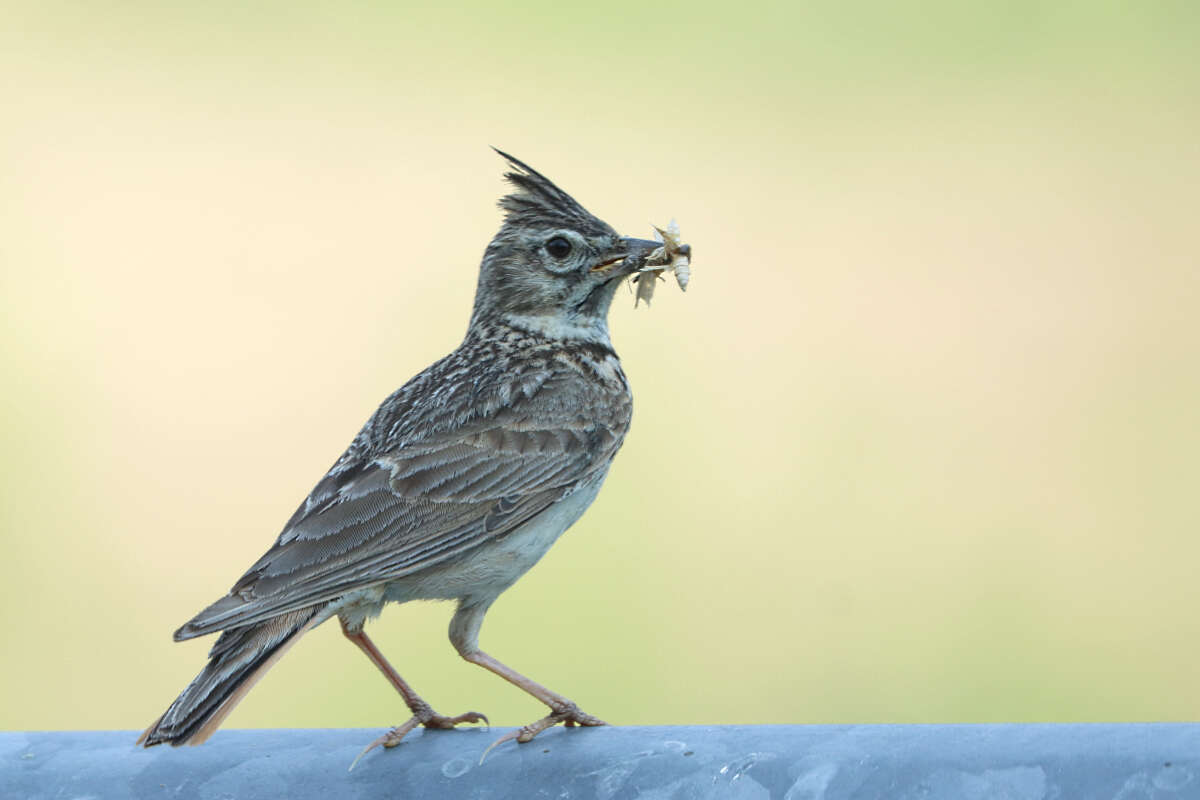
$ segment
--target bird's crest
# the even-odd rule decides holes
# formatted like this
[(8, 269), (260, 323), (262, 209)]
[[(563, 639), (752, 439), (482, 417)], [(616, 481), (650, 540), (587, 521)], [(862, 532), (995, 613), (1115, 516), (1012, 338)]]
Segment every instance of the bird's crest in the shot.
[(505, 173), (505, 179), (517, 189), (501, 199), (498, 204), (506, 213), (505, 223), (518, 225), (557, 226), (571, 228), (586, 234), (603, 234), (611, 232), (611, 228), (586, 210), (573, 198), (547, 178), (518, 159), (493, 147), (499, 155), (507, 160), (514, 170)]

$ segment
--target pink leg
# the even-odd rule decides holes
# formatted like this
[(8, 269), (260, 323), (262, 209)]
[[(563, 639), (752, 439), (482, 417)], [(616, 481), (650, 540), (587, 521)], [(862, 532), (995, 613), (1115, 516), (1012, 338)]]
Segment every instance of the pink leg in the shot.
[(567, 698), (541, 685), (509, 667), (478, 648), (478, 634), (489, 603), (473, 606), (461, 606), (450, 623), (450, 640), (464, 659), (487, 669), (520, 688), (547, 705), (552, 713), (502, 737), (495, 742), (485, 751), (484, 756), (493, 748), (502, 743), (514, 739), (521, 743), (527, 742), (549, 727), (562, 723), (569, 727), (576, 725), (587, 726), (600, 726), (608, 724), (580, 710), (578, 706)]
[(422, 699), (391, 665), (361, 628), (353, 629), (340, 620), (344, 635), (367, 655), (400, 694), (413, 714), (411, 719), (389, 731), (374, 741), (356, 758), (355, 762), (372, 749), (381, 745), (388, 748), (396, 746), (412, 730), (421, 725), (433, 729), (449, 729), (461, 723), (488, 722), (487, 717), (479, 712), (467, 712), (454, 717), (448, 717), (437, 714), (427, 702)]

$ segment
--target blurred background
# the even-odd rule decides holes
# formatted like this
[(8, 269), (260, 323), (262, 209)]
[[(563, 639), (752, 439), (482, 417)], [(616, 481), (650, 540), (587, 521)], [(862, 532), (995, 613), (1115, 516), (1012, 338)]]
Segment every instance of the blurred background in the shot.
[[(643, 237), (675, 216), (696, 254), (688, 293), (663, 283), (649, 311), (620, 294), (610, 324), (637, 398), (634, 428), (595, 507), (490, 613), (481, 641), (488, 651), (616, 724), (1152, 720), (1200, 719), (1200, 549), (1198, 501), (1200, 109), (1199, 10), (1190, 2), (630, 3), (567, 11), (558, 3), (403, 8), (385, 3), (47, 3), (0, 5), (0, 315), (0, 537), (0, 727), (142, 729), (200, 669), (211, 639), (172, 644), (171, 631), (225, 591), (255, 559), (383, 397), (460, 341), (470, 311), (478, 259), (499, 222), (501, 146), (545, 173), (622, 233)], [(329, 624), (305, 638), (232, 715), (229, 726), (378, 726), (400, 723), (408, 713), (375, 669)], [(524, 724), (543, 713), (531, 698), (457, 657), (445, 636), (449, 604), (392, 606), (370, 630), (393, 664), (443, 714), (481, 709), (497, 724)]]

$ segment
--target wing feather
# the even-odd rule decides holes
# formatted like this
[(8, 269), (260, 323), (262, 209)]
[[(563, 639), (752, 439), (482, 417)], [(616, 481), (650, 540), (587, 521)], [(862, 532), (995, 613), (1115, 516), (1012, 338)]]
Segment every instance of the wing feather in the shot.
[(235, 585), (228, 595), (200, 613), (175, 634), (180, 640), (226, 628), (250, 624), (372, 585), (384, 583), (430, 567), (510, 531), (539, 514), (600, 469), (606, 469), (621, 438), (581, 419), (558, 427), (536, 428), (522, 421), (492, 421), (489, 427), (449, 433), (375, 456), (364, 463), (340, 461), (300, 507), (274, 545)]

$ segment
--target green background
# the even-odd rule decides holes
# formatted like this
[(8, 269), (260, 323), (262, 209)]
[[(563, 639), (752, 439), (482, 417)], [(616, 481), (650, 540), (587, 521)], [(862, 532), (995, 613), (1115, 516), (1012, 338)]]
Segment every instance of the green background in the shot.
[[(141, 729), (200, 669), (210, 639), (172, 645), (170, 631), (221, 594), (261, 552), (381, 398), (459, 342), (469, 312), (479, 254), (497, 226), (502, 164), (488, 144), (527, 160), (624, 233), (643, 237), (675, 216), (696, 254), (687, 295), (664, 283), (649, 311), (620, 294), (610, 323), (636, 394), (635, 425), (596, 505), (533, 571), (495, 605), (481, 636), (485, 649), (615, 724), (1197, 719), (1200, 715), (1200, 512), (1198, 508), (1200, 79), (1200, 13), (1193, 2), (641, 4), (412, 7), (379, 3), (32, 4), (0, 6), (0, 362), (4, 378), (0, 424), (0, 727)], [(407, 717), (398, 697), (329, 624), (294, 648), (229, 719), (230, 726), (386, 726)], [(396, 666), (443, 714), (478, 708), (500, 724), (524, 724), (543, 713), (533, 700), (456, 656), (445, 636), (449, 605), (391, 607), (370, 630)]]

